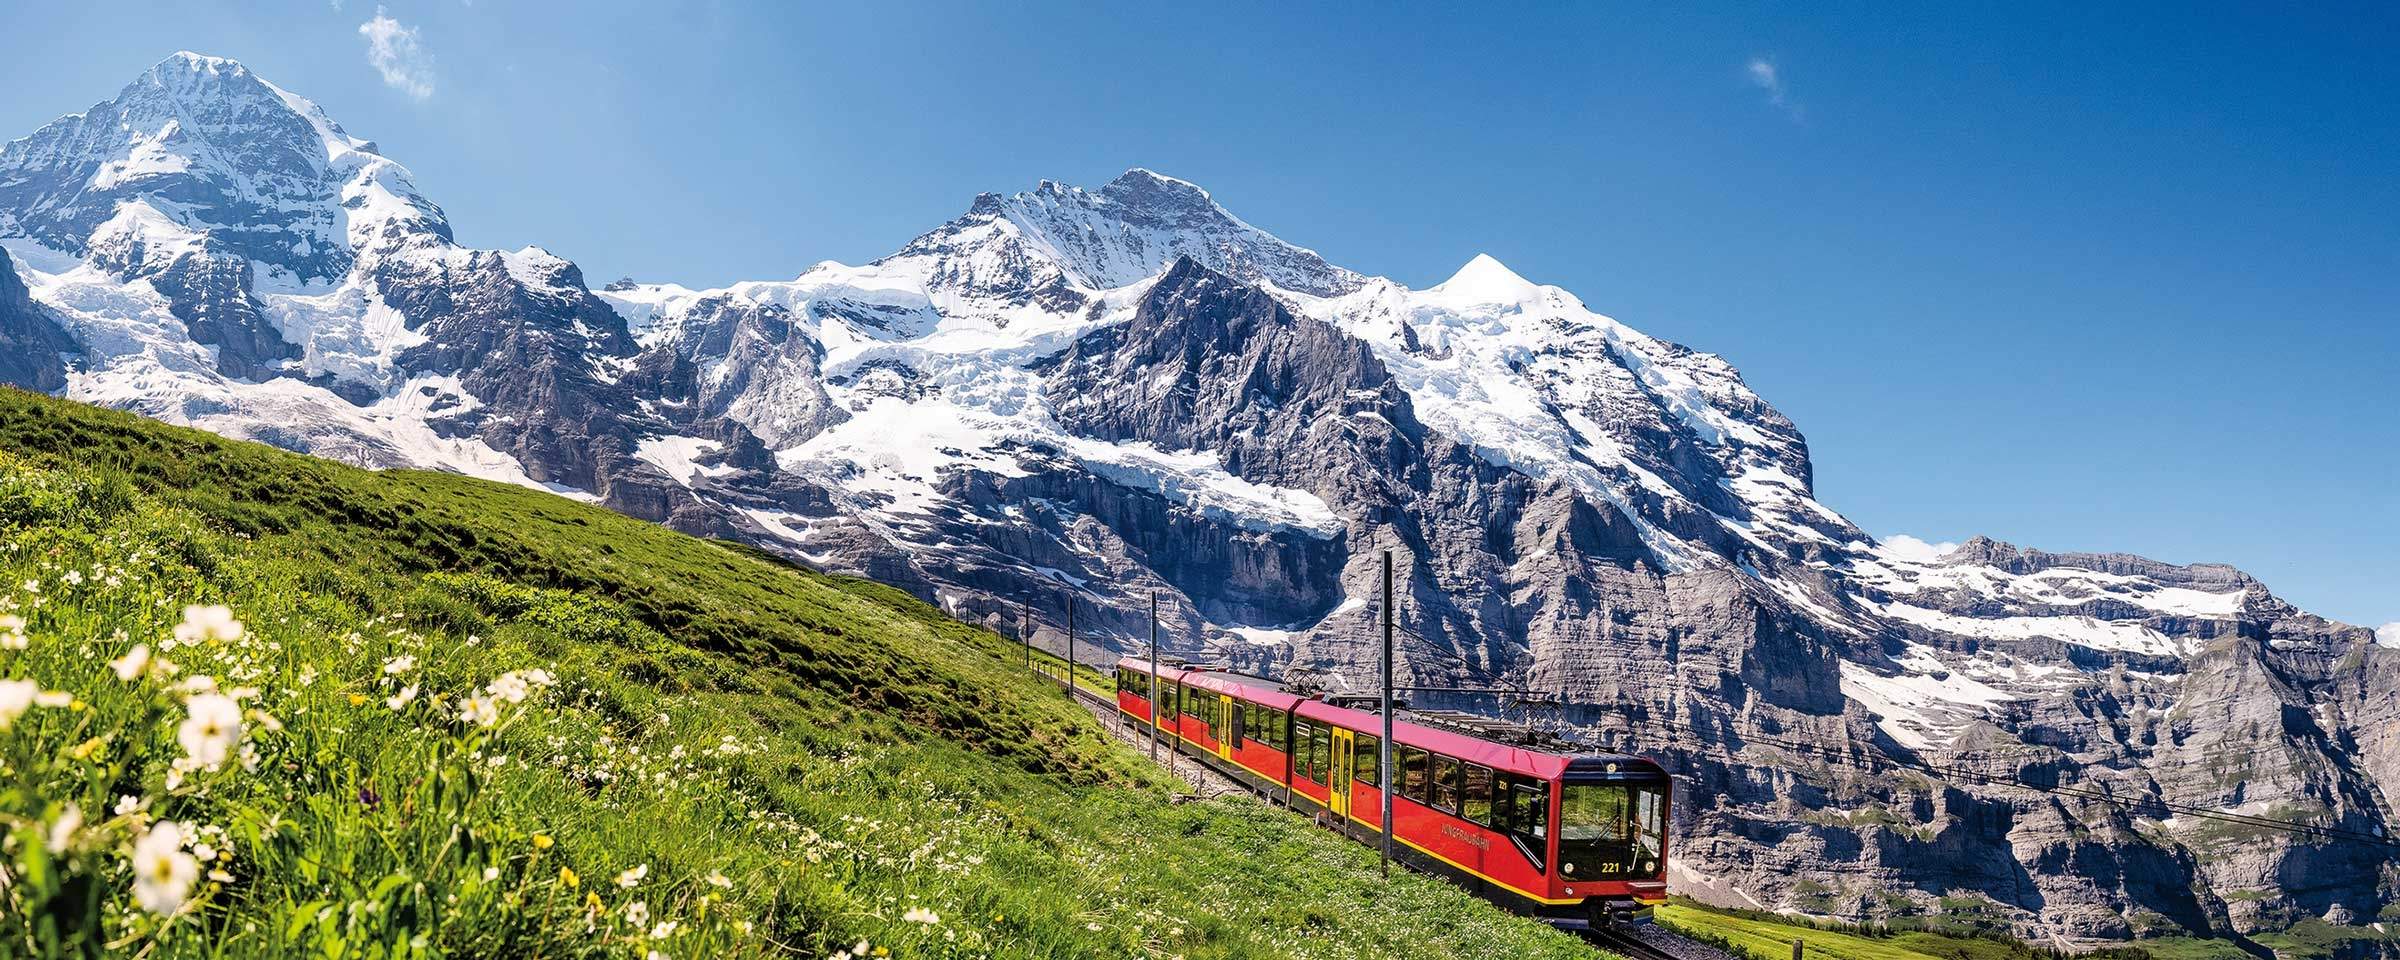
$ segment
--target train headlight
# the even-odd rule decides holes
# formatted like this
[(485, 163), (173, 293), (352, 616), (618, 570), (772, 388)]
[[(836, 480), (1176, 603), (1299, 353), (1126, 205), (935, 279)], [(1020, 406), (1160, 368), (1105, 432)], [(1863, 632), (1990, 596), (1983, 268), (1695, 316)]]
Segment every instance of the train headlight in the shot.
[(1645, 859), (1641, 864), (1640, 870), (1644, 873), (1649, 873), (1655, 871), (1657, 867), (1657, 861), (1650, 859)]

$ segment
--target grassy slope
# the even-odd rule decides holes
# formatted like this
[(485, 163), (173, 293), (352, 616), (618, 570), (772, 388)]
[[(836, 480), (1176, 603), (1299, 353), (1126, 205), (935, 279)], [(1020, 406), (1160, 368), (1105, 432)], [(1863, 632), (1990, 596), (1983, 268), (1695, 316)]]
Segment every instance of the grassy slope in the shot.
[[(1758, 912), (1718, 910), (1679, 900), (1658, 912), (1661, 923), (1708, 941), (1738, 949), (1758, 960), (1788, 960), (1793, 939), (1804, 940), (1806, 960), (2047, 960), (2056, 954), (2016, 941), (1973, 935), (1976, 924), (1937, 917), (1918, 920), (1934, 929), (1867, 931), (1786, 922)], [(2282, 932), (2257, 935), (2252, 939), (2286, 960), (2330, 957), (2352, 941), (2369, 940), (2400, 942), (2400, 934), (2359, 926), (2342, 926), (2311, 919)], [(2231, 940), (2184, 937), (2151, 938), (2083, 955), (2109, 960), (2251, 960), (2252, 955)]]
[[(861, 943), (903, 956), (1582, 956), (1579, 944), (1418, 876), (1376, 881), (1368, 851), (1248, 801), (1188, 802), (1042, 678), (1024, 672), (1021, 650), (884, 586), (821, 575), (533, 491), (436, 474), (362, 471), (22, 392), (0, 389), (0, 600), (29, 621), (26, 651), (0, 651), (0, 673), (74, 695), (73, 707), (33, 707), (0, 736), (0, 831), (6, 832), (0, 954), (31, 956), (147, 951), (150, 956), (820, 956)], [(160, 644), (189, 603), (226, 604), (248, 625), (245, 637), (167, 650), (183, 671), (245, 688), (247, 761), (175, 775), (184, 696), (159, 679), (122, 683), (104, 664), (137, 642)], [(222, 856), (172, 921), (135, 908), (126, 857), (136, 833), (163, 819), (198, 828)], [(489, 728), (462, 721), (456, 703), (505, 671), (539, 667), (560, 678)], [(85, 816), (80, 830), (55, 828), (70, 802)]]
[(2028, 960), (2036, 955), (2020, 946), (1989, 940), (1916, 931), (1883, 937), (1832, 931), (1779, 922), (1763, 916), (1715, 910), (1679, 901), (1661, 908), (1657, 916), (1661, 923), (1742, 950), (1758, 960), (1785, 960), (1791, 956), (1790, 945), (1794, 939), (1803, 940), (1805, 960)]

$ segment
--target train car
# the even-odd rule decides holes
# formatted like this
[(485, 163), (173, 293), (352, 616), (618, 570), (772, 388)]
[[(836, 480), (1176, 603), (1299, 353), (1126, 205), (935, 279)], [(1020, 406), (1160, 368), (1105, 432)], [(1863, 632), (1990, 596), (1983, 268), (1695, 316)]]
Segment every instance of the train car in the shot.
[(1393, 778), (1380, 769), (1382, 716), (1292, 694), (1273, 680), (1162, 664), (1155, 674), (1156, 702), (1150, 697), (1154, 677), (1147, 661), (1126, 657), (1118, 666), (1118, 710), (1136, 724), (1151, 724), (1164, 742), (1262, 793), (1369, 843), (1380, 843), (1382, 791), (1391, 782), (1395, 853), (1413, 866), (1449, 877), (1502, 906), (1568, 927), (1645, 922), (1664, 897), (1672, 781), (1656, 763), (1637, 756), (1568, 753), (1515, 744), (1404, 711), (1393, 718)]

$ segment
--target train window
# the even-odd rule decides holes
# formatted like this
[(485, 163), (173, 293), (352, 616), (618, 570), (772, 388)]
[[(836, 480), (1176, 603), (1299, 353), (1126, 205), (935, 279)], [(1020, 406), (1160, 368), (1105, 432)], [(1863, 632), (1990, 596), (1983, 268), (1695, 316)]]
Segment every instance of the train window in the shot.
[(1271, 734), (1273, 747), (1280, 752), (1290, 752), (1290, 715), (1283, 711), (1272, 711), (1269, 715), (1269, 730)]
[(1654, 859), (1662, 856), (1665, 838), (1666, 794), (1662, 787), (1642, 786), (1636, 788), (1636, 843), (1639, 851)]
[(1544, 781), (1518, 781), (1512, 785), (1510, 801), (1510, 828), (1516, 832), (1528, 835), (1538, 840), (1546, 840), (1548, 832), (1548, 783)]
[(1308, 749), (1312, 727), (1307, 723), (1296, 720), (1292, 723), (1291, 732), (1296, 745), (1291, 760), (1293, 769), (1296, 776), (1313, 781), (1317, 780), (1312, 769), (1312, 758), (1309, 754)]
[(1432, 784), (1431, 789), (1432, 805), (1440, 810), (1456, 813), (1459, 809), (1460, 773), (1460, 761), (1446, 756), (1435, 755), (1432, 760)]
[(1316, 775), (1312, 779), (1318, 782), (1330, 782), (1331, 755), (1330, 728), (1319, 726), (1313, 728), (1309, 750), (1312, 757), (1312, 769)]
[(1462, 815), (1472, 822), (1483, 825), (1493, 825), (1492, 811), (1493, 770), (1480, 765), (1469, 763), (1464, 765), (1462, 797)]
[(1230, 745), (1237, 748), (1242, 744), (1245, 734), (1245, 720), (1249, 705), (1229, 698), (1226, 702), (1228, 718), (1228, 741)]
[(1359, 735), (1355, 737), (1353, 779), (1357, 783), (1373, 786), (1379, 785), (1380, 739), (1374, 736)]
[(1561, 790), (1559, 840), (1563, 874), (1586, 878), (1652, 874), (1657, 871), (1663, 836), (1662, 785), (1614, 783), (1568, 783)]
[(1403, 747), (1398, 751), (1401, 776), (1401, 794), (1420, 803), (1428, 802), (1428, 755), (1425, 751), (1411, 747)]

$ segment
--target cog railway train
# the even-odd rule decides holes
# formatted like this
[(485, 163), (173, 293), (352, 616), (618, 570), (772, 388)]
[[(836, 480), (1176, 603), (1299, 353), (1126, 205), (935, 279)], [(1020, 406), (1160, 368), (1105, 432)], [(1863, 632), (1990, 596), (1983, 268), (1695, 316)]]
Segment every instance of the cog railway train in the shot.
[(1394, 855), (1417, 868), (1449, 877), (1503, 907), (1573, 929), (1646, 922), (1665, 897), (1671, 779), (1657, 764), (1641, 757), (1551, 752), (1506, 742), (1495, 725), (1478, 727), (1468, 717), (1398, 712), (1393, 719), (1393, 777), (1379, 769), (1381, 714), (1297, 695), (1273, 680), (1162, 663), (1155, 674), (1158, 707), (1153, 710), (1151, 665), (1130, 656), (1117, 664), (1117, 709), (1131, 724), (1153, 726), (1164, 743), (1261, 793), (1371, 844), (1381, 842), (1381, 790), (1393, 783)]

